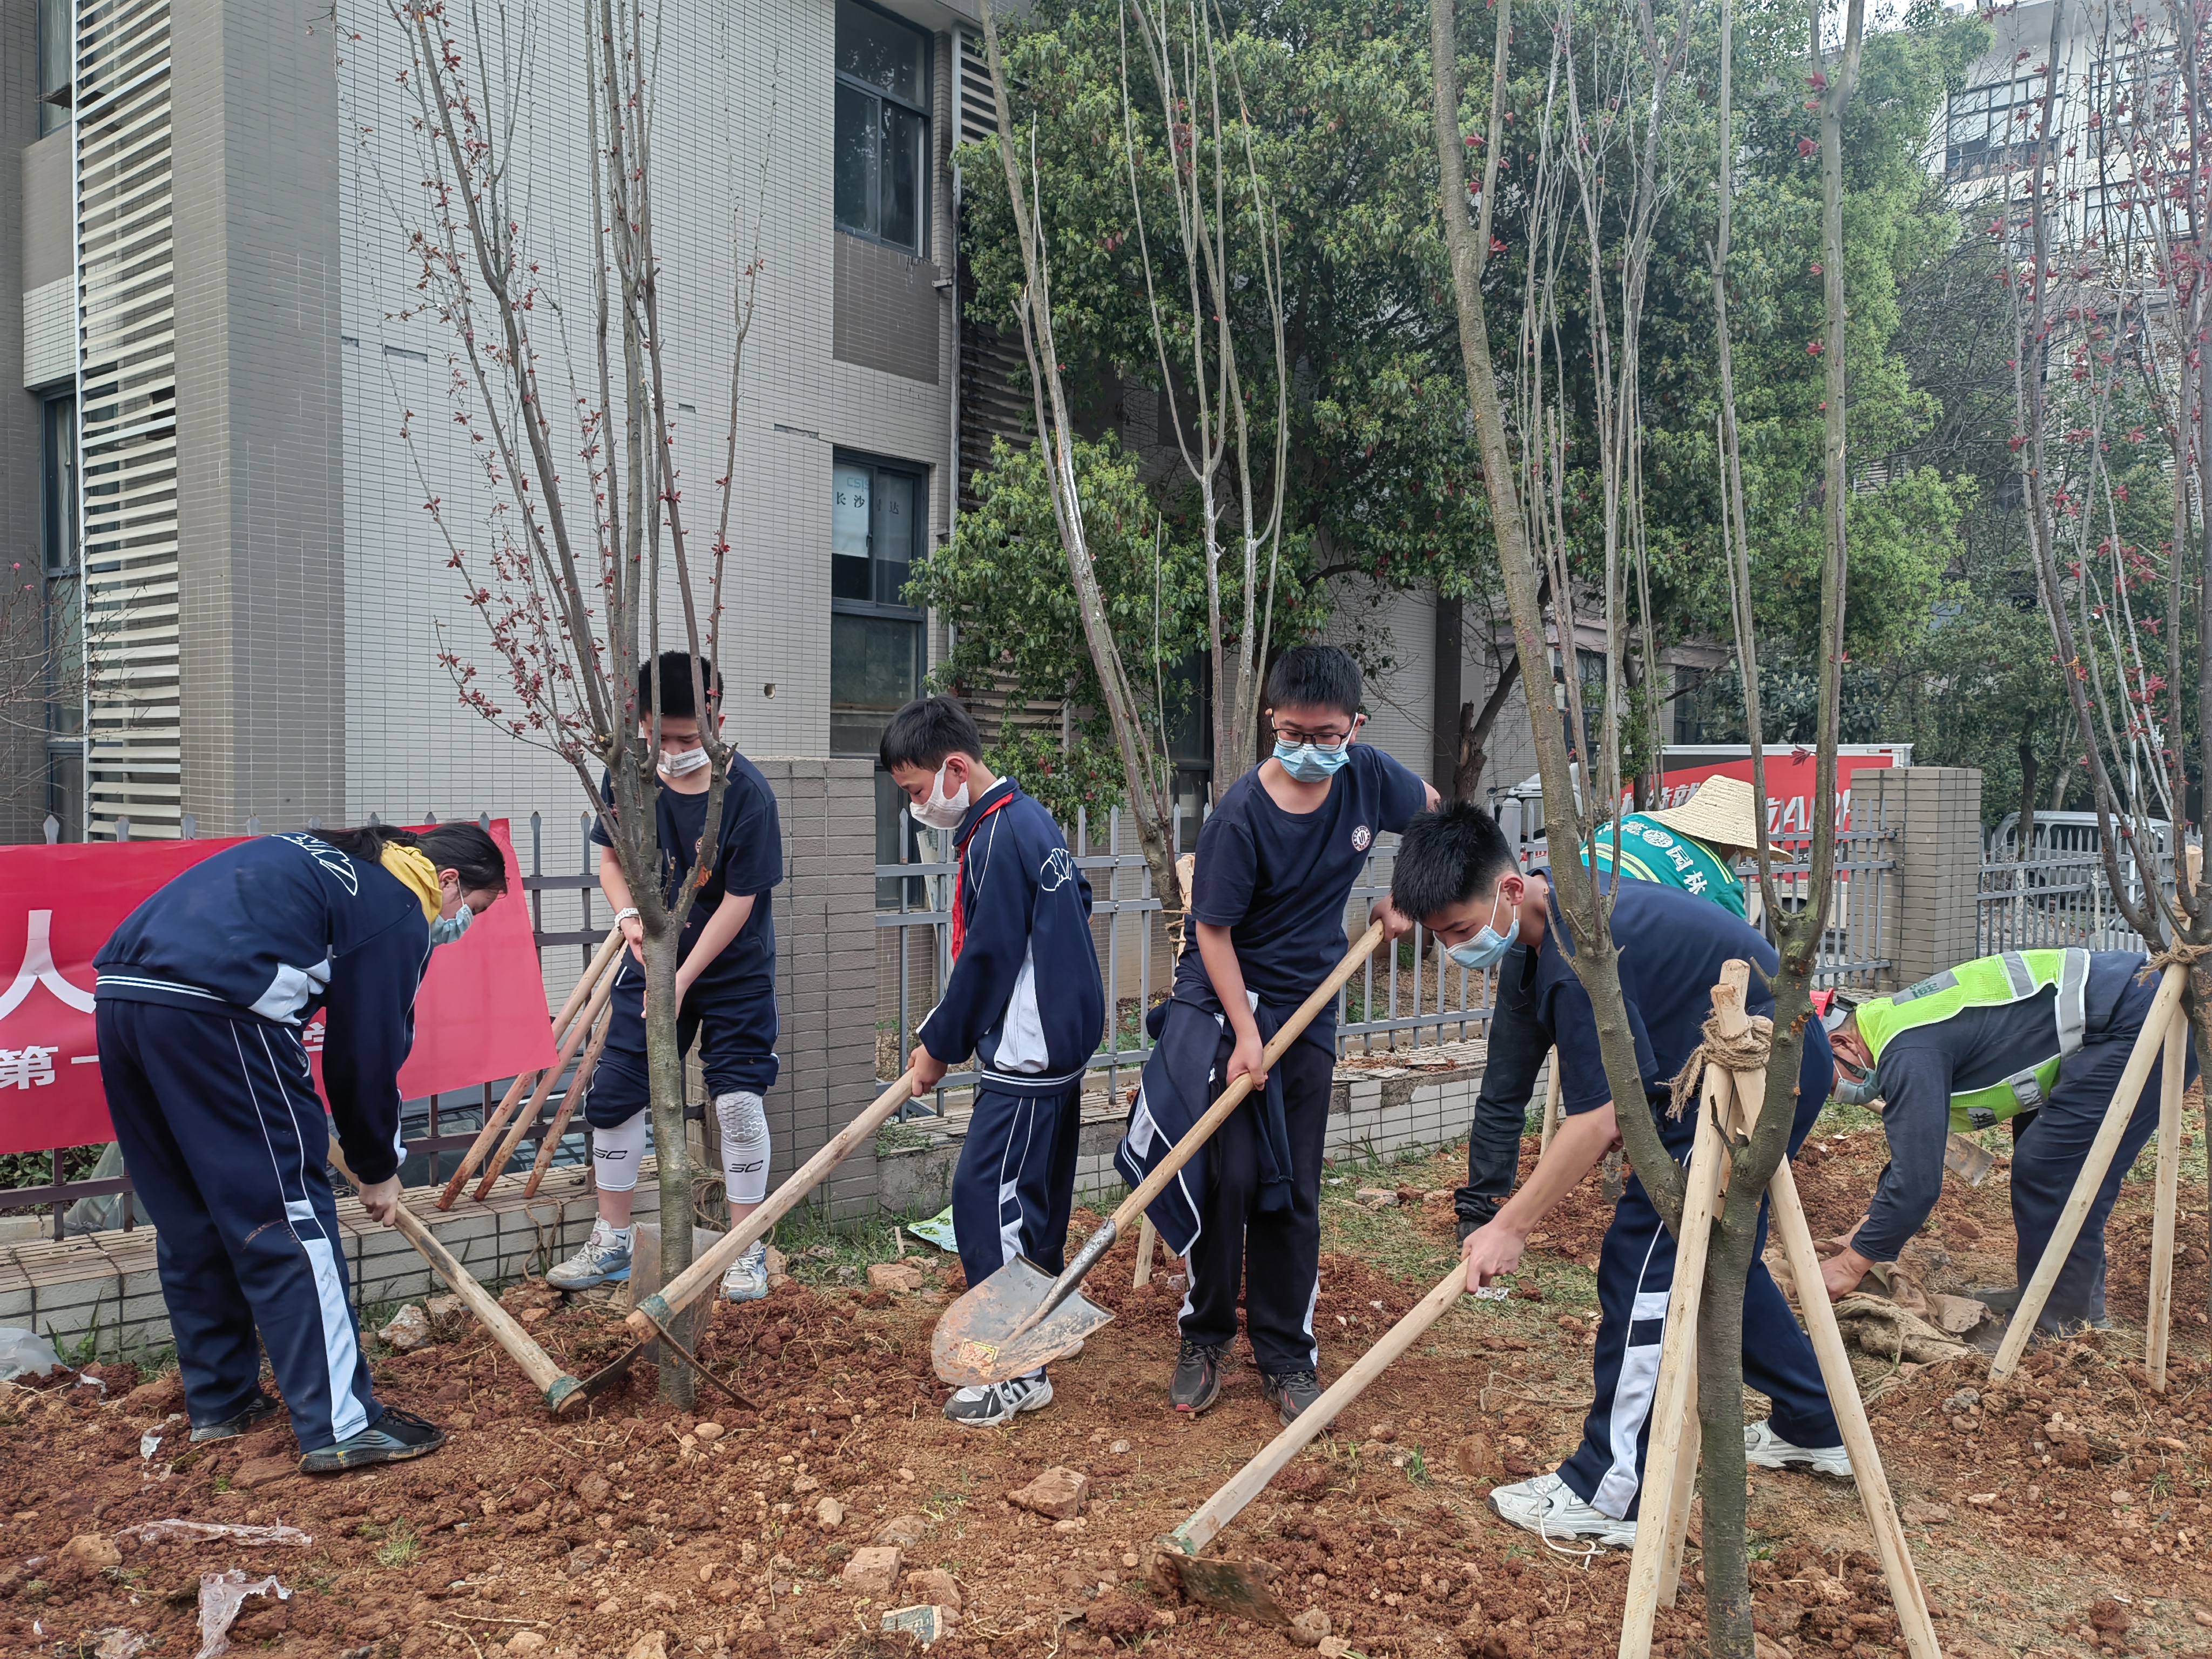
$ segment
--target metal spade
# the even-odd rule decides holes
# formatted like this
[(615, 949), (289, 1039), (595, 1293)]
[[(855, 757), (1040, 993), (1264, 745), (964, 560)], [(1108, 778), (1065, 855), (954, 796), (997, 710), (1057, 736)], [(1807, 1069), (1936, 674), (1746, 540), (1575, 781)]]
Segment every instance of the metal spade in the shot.
[[(1077, 1294), (1083, 1279), (1253, 1090), (1249, 1073), (1228, 1087), (1159, 1164), (1087, 1240), (1056, 1280), (1026, 1258), (1018, 1258), (965, 1293), (941, 1316), (933, 1340), (933, 1364), (941, 1380), (955, 1387), (986, 1385), (1024, 1375), (1069, 1352), (1112, 1318), (1110, 1311)], [(1383, 924), (1375, 921), (1263, 1050), (1263, 1066), (1271, 1069), (1384, 939)]]

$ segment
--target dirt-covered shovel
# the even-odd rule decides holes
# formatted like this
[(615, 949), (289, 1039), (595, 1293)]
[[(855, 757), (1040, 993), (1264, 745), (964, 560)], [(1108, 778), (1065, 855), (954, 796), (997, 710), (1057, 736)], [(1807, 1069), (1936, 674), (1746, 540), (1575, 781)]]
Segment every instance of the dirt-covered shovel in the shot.
[(1455, 1263), (1450, 1273), (1310, 1406), (1180, 1526), (1160, 1540), (1159, 1550), (1191, 1600), (1235, 1616), (1286, 1626), (1290, 1620), (1267, 1587), (1268, 1569), (1262, 1564), (1199, 1559), (1200, 1553), (1307, 1444), (1326, 1430), (1340, 1412), (1461, 1298), (1465, 1288), (1466, 1268)]
[[(940, 1318), (933, 1340), (933, 1364), (939, 1379), (955, 1387), (986, 1385), (1024, 1375), (1071, 1352), (1113, 1317), (1110, 1312), (1078, 1292), (1088, 1273), (1250, 1093), (1253, 1081), (1249, 1073), (1228, 1087), (1159, 1164), (1087, 1240), (1056, 1280), (1027, 1257), (1018, 1257), (963, 1295)], [(1284, 1024), (1263, 1051), (1263, 1066), (1270, 1071), (1383, 939), (1383, 927), (1379, 921), (1372, 923), (1328, 976)]]

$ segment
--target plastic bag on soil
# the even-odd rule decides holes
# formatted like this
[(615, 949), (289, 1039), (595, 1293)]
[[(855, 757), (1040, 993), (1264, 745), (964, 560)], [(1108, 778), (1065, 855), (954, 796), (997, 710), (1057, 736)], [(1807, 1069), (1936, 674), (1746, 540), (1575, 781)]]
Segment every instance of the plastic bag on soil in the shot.
[(188, 1540), (228, 1540), (246, 1546), (283, 1546), (304, 1547), (313, 1545), (313, 1536), (301, 1529), (283, 1524), (268, 1526), (204, 1522), (179, 1519), (168, 1519), (140, 1523), (120, 1529), (112, 1535), (116, 1538), (132, 1537), (144, 1542)]
[(18, 1328), (0, 1328), (0, 1382), (26, 1376), (44, 1377), (54, 1370), (65, 1369), (52, 1343), (32, 1330)]
[(957, 1247), (954, 1231), (951, 1206), (949, 1205), (940, 1214), (925, 1220), (906, 1224), (904, 1231), (910, 1236), (925, 1241), (946, 1252), (957, 1252)]
[(228, 1632), (238, 1617), (246, 1599), (251, 1595), (272, 1594), (283, 1601), (291, 1594), (273, 1574), (258, 1581), (249, 1580), (243, 1570), (234, 1568), (222, 1574), (208, 1573), (202, 1575), (199, 1605), (201, 1645), (196, 1659), (212, 1659), (230, 1650)]

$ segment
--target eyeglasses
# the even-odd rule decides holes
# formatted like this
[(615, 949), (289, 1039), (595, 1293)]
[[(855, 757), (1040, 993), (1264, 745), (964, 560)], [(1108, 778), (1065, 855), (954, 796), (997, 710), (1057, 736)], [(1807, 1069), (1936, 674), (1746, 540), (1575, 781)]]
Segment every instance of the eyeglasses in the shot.
[(1278, 723), (1273, 724), (1273, 731), (1279, 739), (1293, 744), (1309, 744), (1325, 749), (1340, 748), (1364, 721), (1363, 716), (1354, 718), (1350, 728), (1345, 731), (1310, 732)]

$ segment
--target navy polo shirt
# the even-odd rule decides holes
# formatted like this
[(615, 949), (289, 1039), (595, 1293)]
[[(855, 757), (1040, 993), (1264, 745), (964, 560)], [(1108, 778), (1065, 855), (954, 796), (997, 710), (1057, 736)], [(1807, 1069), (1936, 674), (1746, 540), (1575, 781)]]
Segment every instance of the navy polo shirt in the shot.
[[(1200, 830), (1195, 854), (1190, 915), (1197, 922), (1230, 928), (1247, 988), (1267, 1004), (1288, 1011), (1304, 1001), (1342, 958), (1348, 946), (1344, 916), (1352, 888), (1362, 872), (1376, 834), (1401, 832), (1426, 804), (1425, 787), (1418, 776), (1376, 747), (1355, 742), (1319, 808), (1304, 815), (1285, 811), (1267, 794), (1256, 768), (1232, 784)], [(1176, 990), (1212, 992), (1194, 939), (1177, 967)], [(1334, 1016), (1325, 1013), (1314, 1029), (1328, 1030)]]
[[(1765, 977), (1778, 970), (1778, 954), (1761, 934), (1711, 901), (1670, 887), (1632, 879), (1619, 884), (1611, 922), (1626, 1012), (1646, 1096), (1669, 1149), (1680, 1155), (1693, 1139), (1694, 1112), (1670, 1117), (1669, 1085), (1702, 1041), (1704, 1023), (1711, 1012), (1711, 991), (1729, 959), (1745, 959), (1754, 967), (1745, 997), (1747, 1014), (1771, 1016), (1774, 999)], [(1612, 1098), (1589, 999), (1570, 964), (1573, 945), (1554, 896), (1545, 940), (1528, 967), (1533, 1016), (1558, 1048), (1563, 1113), (1572, 1115), (1595, 1109)], [(1833, 1072), (1826, 1036), (1816, 1022), (1808, 1024), (1799, 1085), (1826, 1097)]]

